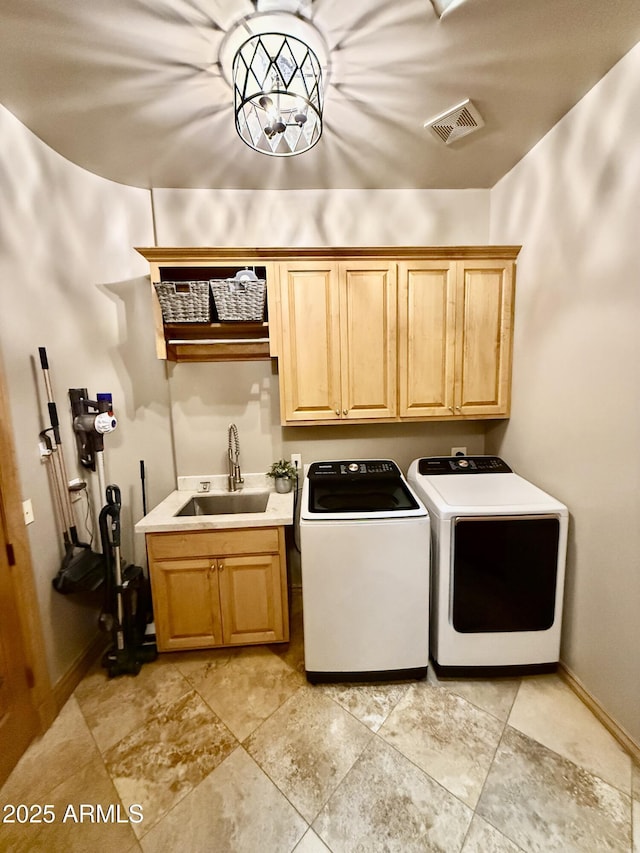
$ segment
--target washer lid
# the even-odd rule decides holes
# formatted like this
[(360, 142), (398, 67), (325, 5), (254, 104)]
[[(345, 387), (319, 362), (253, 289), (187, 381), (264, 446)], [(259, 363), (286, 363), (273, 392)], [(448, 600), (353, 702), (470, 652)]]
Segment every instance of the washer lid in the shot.
[(363, 461), (312, 463), (304, 482), (301, 507), (301, 518), (314, 521), (368, 519), (401, 518), (427, 515), (426, 510), (407, 483), (398, 467), (390, 460), (368, 460)]

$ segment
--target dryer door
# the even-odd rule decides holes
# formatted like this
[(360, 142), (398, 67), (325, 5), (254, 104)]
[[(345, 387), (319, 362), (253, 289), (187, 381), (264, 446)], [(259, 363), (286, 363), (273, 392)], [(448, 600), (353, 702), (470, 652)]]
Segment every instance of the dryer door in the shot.
[(455, 518), (453, 526), (451, 617), (454, 629), (461, 633), (480, 633), (548, 630), (554, 623), (555, 611), (560, 519), (554, 515), (515, 516), (472, 516)]

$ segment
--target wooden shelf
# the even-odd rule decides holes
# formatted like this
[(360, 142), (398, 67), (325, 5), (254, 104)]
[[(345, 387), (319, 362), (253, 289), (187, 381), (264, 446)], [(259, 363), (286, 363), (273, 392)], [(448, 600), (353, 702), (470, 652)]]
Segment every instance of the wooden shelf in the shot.
[(270, 356), (269, 335), (269, 326), (267, 322), (221, 322), (208, 324), (202, 323), (164, 324), (164, 333), (168, 361), (179, 362), (226, 361), (251, 360), (268, 360)]

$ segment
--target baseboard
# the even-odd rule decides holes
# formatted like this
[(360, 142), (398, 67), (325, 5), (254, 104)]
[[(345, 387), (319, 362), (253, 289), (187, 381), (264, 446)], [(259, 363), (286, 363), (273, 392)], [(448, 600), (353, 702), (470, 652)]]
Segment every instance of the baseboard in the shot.
[(558, 673), (568, 685), (584, 703), (618, 742), (631, 756), (634, 761), (640, 765), (640, 746), (623, 727), (618, 724), (592, 695), (572, 671), (561, 661), (558, 667)]
[(76, 659), (70, 668), (55, 684), (52, 691), (57, 715), (72, 694), (77, 686), (96, 660), (104, 651), (108, 643), (109, 638), (103, 633), (99, 633), (88, 646)]

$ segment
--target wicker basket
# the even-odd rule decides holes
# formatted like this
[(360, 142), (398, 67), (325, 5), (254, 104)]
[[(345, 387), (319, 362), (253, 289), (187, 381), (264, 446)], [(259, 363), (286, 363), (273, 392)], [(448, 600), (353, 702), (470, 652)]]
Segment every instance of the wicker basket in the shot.
[(233, 278), (218, 280), (211, 280), (210, 284), (219, 320), (222, 322), (227, 321), (262, 321), (264, 316), (265, 292), (265, 280), (237, 276)]
[(163, 319), (165, 323), (209, 323), (211, 319), (210, 294), (209, 281), (186, 281), (174, 282), (167, 281), (154, 284), (162, 310)]

